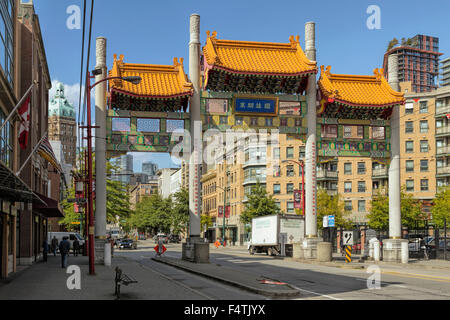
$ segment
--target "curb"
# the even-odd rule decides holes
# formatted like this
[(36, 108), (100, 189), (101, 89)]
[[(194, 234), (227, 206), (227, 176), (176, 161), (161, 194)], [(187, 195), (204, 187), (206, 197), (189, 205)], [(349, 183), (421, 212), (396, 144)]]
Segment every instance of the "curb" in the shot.
[(189, 272), (214, 280), (254, 293), (271, 297), (294, 297), (300, 295), (300, 291), (293, 289), (288, 283), (287, 286), (292, 289), (290, 292), (270, 291), (257, 288), (240, 283), (227, 279), (215, 276), (186, 267), (178, 264), (152, 257), (151, 259), (156, 262), (161, 263)]

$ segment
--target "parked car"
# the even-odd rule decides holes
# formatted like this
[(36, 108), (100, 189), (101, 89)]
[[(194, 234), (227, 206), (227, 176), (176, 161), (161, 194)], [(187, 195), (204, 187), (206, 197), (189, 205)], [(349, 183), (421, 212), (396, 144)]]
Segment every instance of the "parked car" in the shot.
[(159, 243), (159, 242), (161, 238), (162, 243), (163, 243), (167, 244), (168, 242), (168, 237), (167, 235), (163, 233), (158, 233), (160, 234), (157, 234), (154, 238), (155, 243)]
[(173, 243), (179, 243), (181, 241), (181, 237), (178, 235), (171, 234), (170, 236), (169, 234), (168, 242)]
[(131, 239), (124, 239), (120, 241), (119, 245), (119, 249), (137, 249), (137, 243)]

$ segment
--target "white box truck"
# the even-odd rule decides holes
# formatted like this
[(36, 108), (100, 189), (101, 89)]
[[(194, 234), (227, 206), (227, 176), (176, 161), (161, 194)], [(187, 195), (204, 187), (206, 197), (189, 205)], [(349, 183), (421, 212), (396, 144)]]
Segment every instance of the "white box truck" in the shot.
[(284, 242), (285, 255), (291, 256), (293, 244), (302, 242), (305, 235), (304, 217), (296, 215), (272, 215), (268, 216), (263, 216), (252, 219), (251, 241), (248, 249), (250, 254), (261, 253), (265, 253), (268, 255), (280, 255), (282, 252), (282, 246)]

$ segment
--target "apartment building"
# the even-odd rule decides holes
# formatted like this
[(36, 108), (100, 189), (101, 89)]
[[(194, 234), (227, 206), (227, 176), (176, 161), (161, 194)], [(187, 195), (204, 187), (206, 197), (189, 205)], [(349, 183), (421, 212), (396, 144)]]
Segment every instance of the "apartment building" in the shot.
[(134, 210), (136, 209), (136, 205), (141, 202), (144, 197), (147, 197), (156, 194), (158, 194), (158, 181), (154, 180), (156, 181), (150, 181), (147, 183), (139, 183), (132, 188), (130, 192), (130, 207), (133, 211)]

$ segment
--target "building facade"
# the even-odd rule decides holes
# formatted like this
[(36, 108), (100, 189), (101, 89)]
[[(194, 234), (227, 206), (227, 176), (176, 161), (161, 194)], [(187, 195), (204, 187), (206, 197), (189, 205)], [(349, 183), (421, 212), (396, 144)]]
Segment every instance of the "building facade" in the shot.
[(170, 195), (174, 193), (175, 192), (171, 189), (172, 179), (172, 174), (180, 170), (176, 168), (162, 168), (164, 169), (160, 169), (157, 171), (158, 179), (158, 191), (160, 195), (164, 198), (168, 198)]
[(158, 182), (156, 181), (150, 181), (147, 183), (139, 183), (131, 189), (130, 194), (130, 206), (132, 210), (136, 210), (136, 205), (141, 202), (144, 198), (153, 195), (158, 194)]
[(450, 58), (446, 58), (446, 59), (441, 60), (441, 86), (446, 86), (450, 85)]
[(396, 45), (385, 53), (383, 65), (386, 79), (389, 73), (388, 66), (388, 56), (392, 54), (398, 54), (398, 64), (399, 72), (398, 77), (400, 82), (412, 82), (412, 91), (419, 92), (428, 92), (437, 88), (439, 80), (439, 57), (443, 54), (439, 52), (439, 39), (435, 37), (423, 35), (417, 35), (403, 43)]

